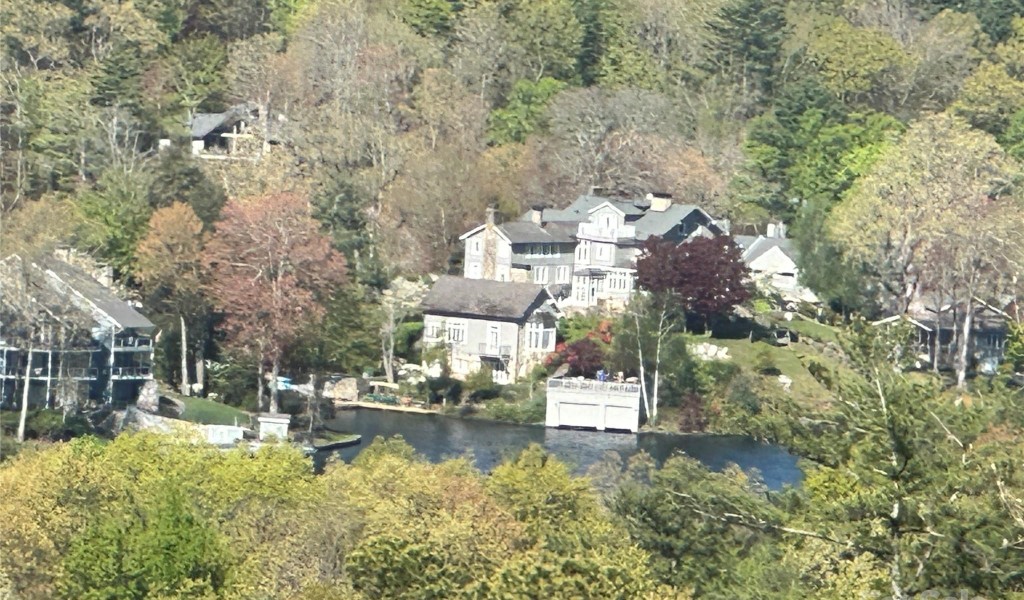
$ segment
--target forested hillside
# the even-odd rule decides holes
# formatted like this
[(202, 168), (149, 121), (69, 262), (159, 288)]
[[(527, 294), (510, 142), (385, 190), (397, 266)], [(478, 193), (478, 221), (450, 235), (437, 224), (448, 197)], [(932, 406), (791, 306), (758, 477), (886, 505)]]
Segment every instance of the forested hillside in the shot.
[[(1024, 146), (1024, 2), (921, 0), (293, 0), (42, 0), (8, 3), (2, 22), (2, 251), (34, 254), (67, 243), (112, 265), (167, 330), (182, 317), (191, 327), (209, 331), (209, 314), (223, 299), (197, 287), (211, 266), (207, 246), (227, 198), (261, 198), (255, 212), (273, 210), (275, 197), (300, 197), (348, 265), (345, 292), (308, 296), (328, 318), (322, 338), (296, 354), (354, 369), (374, 353), (376, 323), (367, 341), (330, 333), (357, 330), (367, 311), (352, 310), (395, 276), (446, 271), (458, 257), (458, 238), (494, 203), (509, 217), (536, 203), (563, 206), (592, 185), (632, 193), (662, 190), (732, 222), (734, 231), (751, 232), (771, 221), (785, 221), (801, 247), (805, 281), (836, 308), (899, 311), (917, 287), (970, 288), (969, 296), (1003, 289), (1005, 281), (977, 280), (979, 255), (985, 273), (1006, 273), (1021, 221), (1018, 189)], [(197, 160), (190, 155), (189, 122), (196, 113), (216, 113), (243, 103), (255, 108), (273, 145), (256, 161)], [(159, 260), (161, 247), (174, 248), (172, 264)]]

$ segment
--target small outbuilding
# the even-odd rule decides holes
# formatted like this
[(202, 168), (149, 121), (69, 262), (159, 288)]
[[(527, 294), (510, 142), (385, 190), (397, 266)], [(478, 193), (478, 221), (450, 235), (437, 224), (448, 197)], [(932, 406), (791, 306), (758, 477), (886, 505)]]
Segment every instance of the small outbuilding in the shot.
[(585, 379), (581, 378), (553, 378), (547, 382), (547, 395), (546, 426), (592, 429), (599, 431), (611, 430), (637, 432), (640, 425), (641, 405), (640, 388), (639, 384)]

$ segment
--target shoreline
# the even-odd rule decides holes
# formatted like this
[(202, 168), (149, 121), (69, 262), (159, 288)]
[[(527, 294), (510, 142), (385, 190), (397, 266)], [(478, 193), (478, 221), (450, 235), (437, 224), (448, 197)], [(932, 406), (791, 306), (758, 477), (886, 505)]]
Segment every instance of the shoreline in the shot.
[(412, 406), (391, 405), (371, 402), (355, 401), (336, 401), (332, 404), (336, 410), (350, 410), (362, 408), (366, 409), (387, 411), (402, 412), (421, 414), (444, 414), (440, 411)]

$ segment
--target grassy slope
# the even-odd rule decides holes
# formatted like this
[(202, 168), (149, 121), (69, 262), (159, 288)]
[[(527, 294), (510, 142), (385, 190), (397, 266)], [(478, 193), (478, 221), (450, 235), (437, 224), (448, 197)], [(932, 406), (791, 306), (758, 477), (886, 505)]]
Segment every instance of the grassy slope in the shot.
[(203, 424), (232, 425), (250, 426), (250, 415), (236, 408), (204, 398), (188, 397), (174, 395), (175, 399), (180, 401), (184, 404), (185, 408), (181, 418), (187, 421)]

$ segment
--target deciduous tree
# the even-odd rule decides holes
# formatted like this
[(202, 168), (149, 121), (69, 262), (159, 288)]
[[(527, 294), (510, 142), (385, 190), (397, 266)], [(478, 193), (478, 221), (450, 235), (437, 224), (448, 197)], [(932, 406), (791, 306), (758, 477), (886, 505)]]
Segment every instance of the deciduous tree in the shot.
[(182, 395), (191, 395), (188, 358), (190, 345), (188, 331), (192, 331), (191, 342), (195, 360), (197, 383), (203, 385), (202, 377), (204, 356), (203, 349), (207, 341), (206, 329), (210, 310), (203, 292), (201, 279), (202, 269), (203, 224), (190, 207), (181, 202), (156, 210), (150, 220), (148, 233), (138, 245), (136, 274), (146, 294), (146, 305), (171, 317), (170, 322), (163, 325), (169, 330), (178, 329), (181, 361), (181, 377), (179, 381)]
[(277, 194), (229, 201), (203, 256), (208, 274), (207, 284), (219, 310), (225, 314), (224, 327), (230, 345), (246, 350), (257, 359), (261, 402), (262, 398), (264, 365), (271, 366), (271, 389), (270, 412), (279, 411), (277, 382), (284, 353), (306, 323), (316, 322), (323, 314), (322, 300), (329, 291), (346, 280), (345, 259), (331, 247), (328, 239), (312, 217), (308, 200), (296, 194)]

